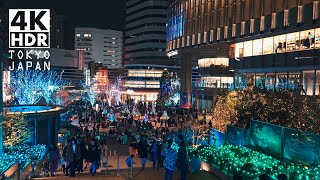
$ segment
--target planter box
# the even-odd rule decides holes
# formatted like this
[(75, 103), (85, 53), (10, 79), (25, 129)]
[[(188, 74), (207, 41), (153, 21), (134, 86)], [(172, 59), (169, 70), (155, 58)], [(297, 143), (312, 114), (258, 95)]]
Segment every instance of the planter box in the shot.
[(225, 174), (218, 169), (203, 161), (201, 163), (201, 169), (205, 171), (209, 172), (213, 174), (221, 179), (226, 180), (230, 180), (234, 179), (230, 176)]

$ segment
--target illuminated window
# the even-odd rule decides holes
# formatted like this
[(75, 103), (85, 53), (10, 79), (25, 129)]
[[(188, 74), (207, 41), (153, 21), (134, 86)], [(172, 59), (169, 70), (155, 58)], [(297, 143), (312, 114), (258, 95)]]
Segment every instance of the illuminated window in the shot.
[(82, 36), (80, 34), (76, 34), (77, 38), (78, 37)]
[(239, 43), (236, 43), (235, 56), (236, 58), (241, 57), (243, 57), (244, 53), (244, 51), (243, 42)]
[(286, 49), (287, 47), (286, 51), (289, 52), (297, 50), (299, 50), (300, 44), (299, 37), (299, 33), (297, 32), (298, 33), (293, 33), (287, 34), (287, 39), (286, 43), (287, 43)]
[(114, 40), (117, 38), (112, 38)]
[(254, 46), (253, 51), (253, 56), (262, 55), (262, 39), (257, 39), (259, 40), (254, 40), (253, 43), (253, 48)]
[(233, 82), (233, 77), (216, 77), (212, 76), (214, 77), (201, 77), (200, 81), (201, 83), (200, 87), (204, 87), (221, 88), (228, 88)]
[(198, 66), (201, 68), (206, 67), (210, 67), (212, 65), (219, 66), (223, 66), (228, 67), (229, 65), (229, 59), (227, 58), (206, 58), (202, 59), (199, 59), (198, 62)]
[(264, 55), (269, 54), (270, 54), (274, 53), (273, 48), (273, 37), (268, 37), (270, 38), (264, 38), (263, 41), (263, 53)]
[(314, 48), (315, 42), (315, 40), (314, 29), (310, 29), (312, 30), (301, 31), (300, 34), (301, 45), (300, 49), (307, 49)]
[(253, 49), (252, 45), (252, 41), (246, 41), (248, 42), (244, 42), (244, 57), (247, 57), (252, 56), (252, 47)]
[(315, 31), (315, 48), (320, 48), (320, 28), (317, 28)]
[(275, 53), (281, 53), (285, 52), (286, 48), (286, 35), (281, 35), (279, 36), (275, 36), (274, 39), (274, 43)]

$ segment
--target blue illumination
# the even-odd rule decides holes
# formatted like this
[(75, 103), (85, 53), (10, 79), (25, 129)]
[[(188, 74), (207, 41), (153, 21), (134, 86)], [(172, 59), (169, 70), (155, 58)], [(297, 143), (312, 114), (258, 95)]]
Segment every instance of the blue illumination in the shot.
[(13, 107), (9, 107), (6, 109), (10, 112), (29, 112), (40, 111), (49, 110), (52, 108), (48, 106), (15, 106)]
[(14, 96), (18, 104), (33, 104), (39, 100), (40, 98), (44, 98), (46, 101), (46, 103), (52, 103), (52, 95), (56, 89), (57, 90), (64, 84), (57, 72), (53, 71), (44, 71), (30, 70), (20, 71), (16, 70), (11, 73), (11, 82), (7, 85), (11, 91), (10, 94)]

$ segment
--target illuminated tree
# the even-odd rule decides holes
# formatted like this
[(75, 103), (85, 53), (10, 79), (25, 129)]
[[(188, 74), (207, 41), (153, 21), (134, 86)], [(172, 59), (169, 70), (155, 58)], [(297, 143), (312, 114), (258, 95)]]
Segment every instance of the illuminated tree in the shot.
[(107, 97), (109, 101), (109, 104), (114, 104), (118, 105), (121, 101), (121, 88), (122, 82), (121, 77), (117, 77), (117, 79), (114, 84), (112, 84), (108, 85), (106, 92)]
[(20, 104), (34, 104), (39, 98), (43, 97), (48, 103), (52, 102), (52, 95), (54, 91), (59, 89), (64, 84), (57, 72), (53, 71), (47, 71), (29, 70), (21, 71), (17, 70), (11, 73), (11, 82), (7, 85), (13, 90), (9, 93), (14, 96)]
[(157, 104), (158, 108), (167, 106), (174, 105), (178, 104), (180, 95), (180, 82), (176, 74), (167, 70), (164, 70), (160, 80), (160, 88), (157, 99)]
[(61, 90), (54, 92), (53, 97), (54, 104), (65, 106), (67, 106), (71, 104), (72, 102), (72, 100), (69, 93), (65, 90), (61, 89)]
[(320, 99), (318, 95), (314, 97), (301, 95), (290, 91), (285, 91), (269, 92), (265, 90), (251, 86), (241, 90), (228, 92), (227, 94), (219, 97), (215, 108), (213, 117), (214, 121), (213, 126), (218, 130), (224, 132), (226, 129), (226, 125), (231, 124), (243, 128), (249, 128), (250, 122), (252, 119), (277, 125), (320, 134)]
[(22, 143), (26, 143), (31, 141), (31, 132), (28, 121), (25, 121), (23, 114), (7, 115), (9, 114), (4, 113), (3, 122), (2, 122), (4, 138), (4, 145), (6, 146), (10, 146), (21, 145)]
[(225, 132), (226, 130), (226, 125), (229, 124), (234, 124), (238, 121), (236, 108), (238, 101), (237, 92), (235, 91), (231, 91), (233, 92), (228, 93), (225, 95), (219, 97), (214, 110), (213, 117), (213, 122), (214, 120), (213, 127), (216, 129), (222, 132)]

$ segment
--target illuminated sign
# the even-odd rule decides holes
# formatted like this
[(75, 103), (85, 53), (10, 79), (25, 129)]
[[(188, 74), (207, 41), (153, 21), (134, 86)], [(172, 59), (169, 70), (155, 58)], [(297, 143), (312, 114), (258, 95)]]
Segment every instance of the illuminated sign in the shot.
[(50, 48), (49, 38), (50, 38), (50, 9), (9, 9), (9, 48)]
[[(50, 52), (45, 49), (50, 48), (50, 9), (9, 9), (9, 57), (12, 61), (11, 66), (9, 66), (9, 71), (18, 70), (50, 70), (50, 62), (45, 60), (47, 60), (50, 58)], [(20, 50), (23, 48), (28, 48), (25, 50)], [(19, 62), (15, 62), (18, 58)]]
[(178, 51), (176, 50), (174, 51), (168, 52), (167, 55), (168, 57), (172, 57), (173, 56), (178, 55)]

